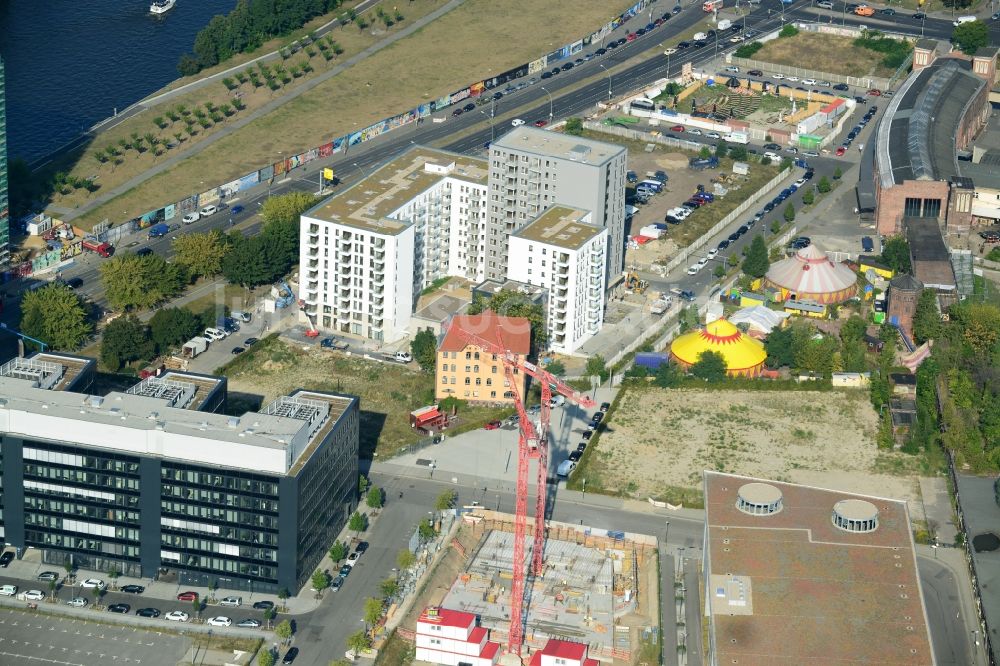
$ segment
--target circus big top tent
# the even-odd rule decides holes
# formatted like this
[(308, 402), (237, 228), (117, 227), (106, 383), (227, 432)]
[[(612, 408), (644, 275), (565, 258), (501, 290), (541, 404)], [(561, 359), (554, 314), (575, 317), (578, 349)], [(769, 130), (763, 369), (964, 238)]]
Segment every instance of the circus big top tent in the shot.
[(840, 303), (852, 297), (856, 292), (857, 277), (851, 269), (843, 264), (835, 263), (822, 251), (813, 244), (801, 249), (794, 255), (772, 265), (765, 276), (764, 284), (781, 290), (783, 297), (799, 300), (811, 300), (823, 304)]
[(742, 333), (735, 325), (724, 319), (718, 319), (708, 324), (703, 328), (688, 332), (678, 337), (672, 342), (670, 350), (672, 358), (683, 367), (687, 368), (697, 362), (701, 353), (705, 351), (719, 352), (725, 359), (728, 374), (732, 376), (757, 376), (762, 369), (767, 355), (762, 343)]

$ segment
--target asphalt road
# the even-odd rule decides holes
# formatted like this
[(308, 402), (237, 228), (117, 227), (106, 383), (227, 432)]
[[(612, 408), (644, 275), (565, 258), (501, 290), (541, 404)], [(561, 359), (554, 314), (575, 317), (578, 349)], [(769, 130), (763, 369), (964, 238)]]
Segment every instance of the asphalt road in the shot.
[(938, 666), (960, 666), (974, 663), (970, 651), (969, 631), (962, 622), (957, 619), (961, 613), (961, 605), (954, 575), (947, 567), (931, 558), (917, 557), (917, 564), (936, 658)]

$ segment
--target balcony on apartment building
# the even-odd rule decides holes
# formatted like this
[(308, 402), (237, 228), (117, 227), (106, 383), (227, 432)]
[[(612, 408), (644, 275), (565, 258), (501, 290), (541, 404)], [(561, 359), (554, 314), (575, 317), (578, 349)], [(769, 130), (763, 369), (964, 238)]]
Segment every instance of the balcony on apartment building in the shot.
[(318, 275), (319, 273), (318, 269), (309, 269), (311, 270), (307, 270), (307, 278), (311, 280), (315, 280), (318, 279)]
[(313, 246), (308, 248), (307, 257), (311, 258), (315, 258), (319, 256), (319, 250), (317, 246)]

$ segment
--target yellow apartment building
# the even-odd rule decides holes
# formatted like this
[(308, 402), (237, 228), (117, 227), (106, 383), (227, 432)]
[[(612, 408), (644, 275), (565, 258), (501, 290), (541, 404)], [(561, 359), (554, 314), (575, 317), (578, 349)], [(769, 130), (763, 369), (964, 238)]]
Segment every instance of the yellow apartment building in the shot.
[[(491, 351), (468, 343), (463, 331), (489, 343), (513, 352), (520, 362), (527, 357), (530, 347), (530, 323), (526, 318), (505, 317), (487, 310), (478, 315), (457, 315), (453, 317), (438, 348), (437, 357), (435, 391), (437, 400), (452, 397), (473, 402), (500, 403), (513, 403), (514, 395), (506, 380), (502, 361)], [(514, 369), (520, 384), (517, 389), (523, 397), (525, 389), (525, 375), (518, 369)]]

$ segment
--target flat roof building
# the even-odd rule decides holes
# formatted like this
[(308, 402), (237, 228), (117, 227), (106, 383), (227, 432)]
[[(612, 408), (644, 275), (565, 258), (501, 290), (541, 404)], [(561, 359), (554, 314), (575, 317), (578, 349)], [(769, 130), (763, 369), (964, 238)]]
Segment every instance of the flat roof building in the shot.
[(540, 216), (549, 208), (558, 205), (590, 212), (590, 224), (608, 231), (608, 247), (604, 288), (610, 288), (621, 276), (624, 266), (625, 234), (625, 180), (627, 169), (627, 149), (623, 146), (522, 126), (509, 132), (491, 144), (489, 162), (488, 249), (486, 278), (496, 280), (507, 278), (521, 279), (508, 274), (508, 237)]
[(141, 381), (130, 389), (101, 396), (86, 394), (94, 361), (50, 352), (10, 362), (0, 369), (1, 536), (10, 545), (40, 549), (44, 563), (62, 564), (71, 558), (76, 566), (97, 570), (114, 568), (126, 575), (154, 578), (175, 577), (180, 584), (206, 586), (212, 581), (225, 588), (263, 591), (296, 590), (305, 583), (355, 506), (358, 463), (358, 398), (303, 389), (278, 398), (258, 412), (226, 416), (226, 378), (175, 371)]
[(706, 513), (704, 560), (706, 613), (709, 623), (709, 663), (769, 666), (850, 663), (915, 665), (935, 663), (917, 568), (906, 502), (706, 471), (703, 478)]
[(442, 276), (460, 276), (476, 281), (484, 278), (482, 227), (485, 223), (487, 178), (485, 161), (426, 147), (415, 147), (382, 166), (354, 186), (323, 201), (301, 216), (300, 277), (305, 316), (319, 329), (345, 333), (383, 342), (396, 342), (410, 334), (410, 319), (421, 290)]
[(561, 206), (554, 206), (510, 236), (507, 278), (547, 289), (549, 296), (547, 327), (548, 344), (553, 351), (570, 355), (601, 330), (603, 323), (605, 283), (608, 246), (608, 231), (591, 223), (593, 212)]

